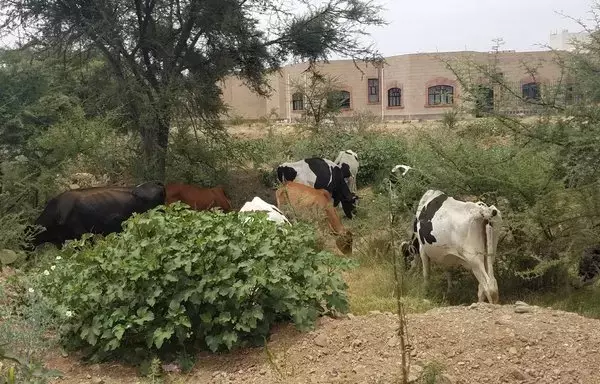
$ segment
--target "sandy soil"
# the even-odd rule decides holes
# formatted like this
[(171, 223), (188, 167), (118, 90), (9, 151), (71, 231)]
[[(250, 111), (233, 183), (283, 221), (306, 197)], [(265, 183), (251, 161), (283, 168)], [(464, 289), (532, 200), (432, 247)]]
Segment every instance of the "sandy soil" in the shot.
[[(426, 313), (408, 316), (412, 382), (420, 382), (429, 363), (443, 367), (436, 383), (561, 383), (600, 383), (600, 321), (583, 317), (576, 314), (531, 306), (474, 304), (470, 306), (436, 308)], [(389, 313), (373, 312), (366, 316), (352, 316), (342, 319), (321, 318), (315, 331), (302, 333), (287, 325), (276, 328), (267, 347), (274, 357), (274, 361), (270, 361), (264, 348), (245, 349), (222, 355), (203, 355), (199, 357), (195, 367), (189, 374), (170, 373), (165, 381), (177, 383), (395, 383), (401, 378), (400, 361), (400, 349), (397, 336), (397, 317)], [(66, 376), (59, 382), (68, 383), (142, 383), (144, 379), (137, 377), (135, 370), (114, 364), (84, 366), (73, 357), (52, 356), (47, 361), (48, 366), (62, 370)]]

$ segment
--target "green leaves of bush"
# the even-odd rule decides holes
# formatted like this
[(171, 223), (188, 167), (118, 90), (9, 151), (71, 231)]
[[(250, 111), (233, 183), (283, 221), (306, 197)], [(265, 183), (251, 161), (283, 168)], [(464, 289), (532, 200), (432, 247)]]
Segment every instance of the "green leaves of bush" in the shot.
[(273, 322), (290, 319), (301, 329), (311, 329), (318, 315), (326, 312), (347, 310), (346, 286), (339, 272), (350, 267), (350, 262), (318, 249), (314, 229), (301, 223), (292, 227), (280, 227), (267, 220), (264, 213), (247, 214), (193, 211), (178, 203), (136, 215), (127, 221), (121, 234), (112, 234), (91, 244), (89, 237), (68, 243), (63, 256), (49, 275), (43, 277), (45, 291), (56, 303), (57, 312), (66, 320), (61, 332), (65, 340), (78, 346), (90, 348), (95, 358), (102, 358), (109, 353), (130, 352), (137, 348), (164, 350), (169, 347), (197, 345), (215, 351), (264, 340)]

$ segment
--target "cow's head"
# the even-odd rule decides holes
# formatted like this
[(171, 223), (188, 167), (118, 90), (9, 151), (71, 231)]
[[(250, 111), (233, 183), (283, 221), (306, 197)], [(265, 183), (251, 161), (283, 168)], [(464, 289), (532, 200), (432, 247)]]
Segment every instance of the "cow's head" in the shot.
[(358, 200), (358, 196), (351, 192), (344, 178), (344, 174), (351, 175), (348, 165), (344, 164), (340, 167), (332, 167), (332, 176), (333, 190), (332, 197), (334, 200), (334, 208), (341, 202), (345, 214), (348, 218), (352, 218), (352, 214), (356, 212), (356, 203)]
[(343, 234), (339, 235), (338, 235), (336, 239), (336, 244), (339, 250), (345, 255), (347, 255), (352, 254), (352, 250), (353, 240), (352, 232), (348, 230)]
[(342, 208), (346, 216), (351, 219), (354, 214), (355, 216), (357, 211), (356, 208), (356, 204), (357, 204), (359, 200), (359, 196), (353, 193), (352, 194), (352, 198), (350, 202), (345, 201), (341, 201), (342, 205)]
[(404, 261), (406, 270), (410, 269), (416, 265), (416, 257), (419, 253), (420, 245), (416, 233), (414, 233), (410, 241), (405, 241), (401, 243), (400, 247), (401, 251)]
[(141, 200), (145, 205), (155, 206), (160, 205), (165, 203), (166, 193), (165, 185), (161, 182), (157, 181), (150, 181), (138, 185), (134, 187), (131, 193), (137, 198)]

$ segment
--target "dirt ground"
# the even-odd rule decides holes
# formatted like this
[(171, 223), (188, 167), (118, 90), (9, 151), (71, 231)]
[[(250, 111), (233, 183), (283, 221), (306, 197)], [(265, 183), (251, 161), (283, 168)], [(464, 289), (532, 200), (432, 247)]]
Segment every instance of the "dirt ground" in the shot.
[[(524, 305), (504, 305), (474, 304), (470, 306), (436, 308), (426, 313), (408, 316), (411, 365), (410, 379), (415, 382), (428, 371), (427, 364), (436, 364), (441, 371), (437, 383), (530, 383), (585, 384), (600, 383), (600, 321), (583, 317), (577, 314)], [(200, 356), (193, 370), (189, 374), (171, 373), (165, 382), (181, 383), (396, 383), (401, 378), (400, 363), (400, 349), (397, 336), (397, 317), (389, 313), (380, 313), (376, 311), (364, 316), (349, 316), (343, 319), (321, 318), (315, 331), (302, 333), (287, 325), (276, 328), (268, 346), (275, 360), (269, 359), (264, 348), (243, 349), (229, 354)], [(47, 366), (62, 370), (65, 376), (60, 383), (141, 383), (146, 381), (136, 375), (135, 370), (114, 364), (85, 366), (72, 357), (53, 356), (47, 360)]]

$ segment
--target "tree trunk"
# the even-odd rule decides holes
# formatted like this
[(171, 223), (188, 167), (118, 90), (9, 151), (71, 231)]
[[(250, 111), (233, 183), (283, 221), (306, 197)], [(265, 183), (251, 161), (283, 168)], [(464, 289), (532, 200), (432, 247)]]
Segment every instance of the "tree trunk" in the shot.
[(148, 127), (141, 127), (141, 131), (143, 146), (144, 176), (146, 180), (156, 180), (161, 182), (165, 182), (166, 174), (166, 161), (168, 145), (170, 122), (170, 115), (168, 107), (165, 104), (155, 109), (156, 113), (154, 124)]

